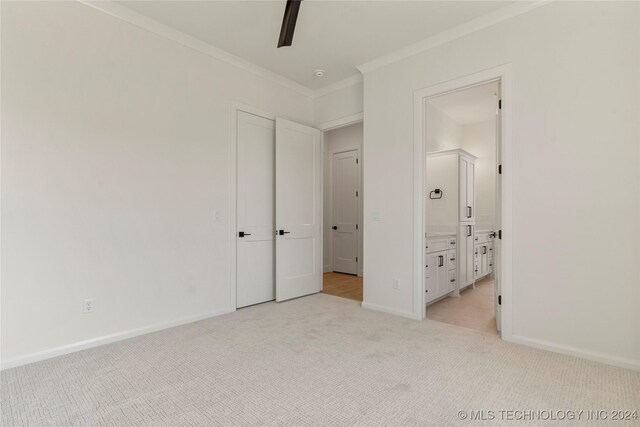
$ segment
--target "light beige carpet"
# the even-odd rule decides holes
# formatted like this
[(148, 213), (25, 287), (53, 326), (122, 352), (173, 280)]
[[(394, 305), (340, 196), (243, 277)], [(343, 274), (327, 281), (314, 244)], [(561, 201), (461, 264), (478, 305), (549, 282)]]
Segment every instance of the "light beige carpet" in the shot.
[[(116, 425), (120, 426), (245, 425), (426, 425), (443, 426), (471, 423), (458, 419), (458, 411), (640, 409), (640, 373), (507, 343), (489, 334), (432, 321), (417, 322), (361, 309), (356, 301), (320, 294), (279, 304), (270, 303), (243, 309), (231, 314), (1, 372), (2, 425)], [(635, 425), (628, 422), (615, 425)]]

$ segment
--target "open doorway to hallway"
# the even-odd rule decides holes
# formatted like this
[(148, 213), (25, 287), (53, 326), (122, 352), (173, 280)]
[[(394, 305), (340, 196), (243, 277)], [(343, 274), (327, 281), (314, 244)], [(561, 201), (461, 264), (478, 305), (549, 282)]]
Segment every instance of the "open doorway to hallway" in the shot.
[(425, 206), (425, 286), (426, 318), (491, 333), (498, 334), (500, 330), (500, 316), (496, 276), (499, 261), (497, 237), (501, 213), (499, 164), (500, 142), (500, 81), (497, 80), (428, 98), (425, 104), (426, 171), (425, 176), (426, 193)]
[(323, 292), (329, 294), (361, 301), (363, 297), (363, 276), (362, 214), (363, 210), (362, 165), (363, 126), (361, 122), (324, 132), (324, 161), (323, 165), (324, 187), (324, 201), (323, 230), (324, 246), (323, 257), (324, 263)]

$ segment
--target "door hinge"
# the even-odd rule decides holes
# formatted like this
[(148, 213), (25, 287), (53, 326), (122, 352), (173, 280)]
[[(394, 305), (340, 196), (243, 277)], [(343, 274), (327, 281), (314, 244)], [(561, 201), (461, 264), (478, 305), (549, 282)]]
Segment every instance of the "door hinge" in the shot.
[(502, 100), (500, 99), (498, 104), (498, 108), (501, 109), (502, 109)]
[(356, 230), (358, 230), (358, 224), (356, 224)]
[(359, 193), (360, 192), (356, 191), (356, 197), (358, 197)]
[(358, 261), (358, 257), (356, 257), (356, 264)]
[(498, 298), (498, 305), (501, 305), (501, 295), (499, 295)]
[(359, 162), (359, 160), (357, 157), (356, 159), (356, 164), (360, 163)]
[(502, 166), (501, 163), (498, 167), (498, 174), (502, 174)]
[(499, 230), (498, 233), (498, 238), (501, 239), (502, 239), (502, 230)]

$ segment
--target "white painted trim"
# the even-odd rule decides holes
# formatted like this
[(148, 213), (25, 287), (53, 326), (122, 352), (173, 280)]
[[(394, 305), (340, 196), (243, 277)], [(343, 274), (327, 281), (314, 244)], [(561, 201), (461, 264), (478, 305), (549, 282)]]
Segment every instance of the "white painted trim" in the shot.
[(640, 372), (640, 360), (619, 357), (605, 353), (595, 352), (574, 347), (541, 340), (534, 339), (516, 335), (511, 335), (510, 339), (504, 339), (510, 342), (524, 345), (535, 348), (554, 352), (566, 355), (578, 357), (592, 361), (634, 370)]
[(363, 122), (364, 118), (364, 114), (361, 112), (326, 122), (320, 124), (315, 127), (324, 132), (336, 129), (358, 123)]
[(313, 98), (318, 98), (339, 90), (358, 84), (362, 83), (363, 79), (362, 74), (357, 74), (334, 83), (315, 90), (313, 94)]
[(414, 286), (414, 314), (417, 318), (424, 319), (426, 315), (424, 296), (424, 286), (423, 261), (424, 257), (425, 203), (424, 191), (426, 147), (425, 133), (425, 103), (427, 98), (464, 89), (497, 80), (501, 80), (501, 97), (504, 107), (502, 111), (502, 131), (501, 136), (502, 158), (499, 164), (503, 164), (502, 183), (502, 256), (500, 265), (502, 293), (502, 339), (511, 340), (513, 322), (512, 313), (512, 239), (513, 235), (512, 220), (512, 154), (511, 113), (512, 109), (511, 94), (511, 65), (507, 64), (437, 84), (414, 92)]
[(78, 2), (122, 20), (170, 40), (209, 56), (234, 66), (287, 88), (305, 96), (313, 97), (316, 92), (281, 75), (225, 51), (201, 40), (156, 21), (119, 4), (106, 0), (99, 1), (85, 0), (77, 0)]
[(143, 335), (206, 319), (233, 312), (236, 309), (226, 308), (209, 312), (161, 323), (102, 336), (54, 348), (33, 353), (2, 361), (1, 369), (4, 370), (71, 353), (112, 343), (126, 339)]
[(492, 26), (517, 16), (533, 10), (541, 6), (549, 3), (554, 0), (537, 0), (532, 2), (516, 2), (509, 6), (503, 7), (485, 15), (481, 16), (461, 25), (449, 29), (416, 43), (410, 45), (391, 53), (367, 62), (356, 67), (362, 74), (364, 74), (423, 52), (457, 39)]
[(388, 307), (363, 301), (361, 305), (364, 309), (381, 312), (388, 314), (399, 316), (415, 320), (422, 320), (418, 317), (417, 317), (411, 312)]

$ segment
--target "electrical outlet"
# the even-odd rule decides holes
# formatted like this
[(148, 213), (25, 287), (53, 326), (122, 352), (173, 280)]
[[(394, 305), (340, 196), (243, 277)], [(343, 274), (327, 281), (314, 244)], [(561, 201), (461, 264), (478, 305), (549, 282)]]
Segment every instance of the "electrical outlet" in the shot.
[(401, 289), (400, 288), (400, 280), (398, 279), (394, 279), (393, 282), (393, 288), (397, 290)]
[(94, 299), (85, 299), (84, 302), (83, 309), (83, 313), (91, 313), (93, 312), (95, 308)]

